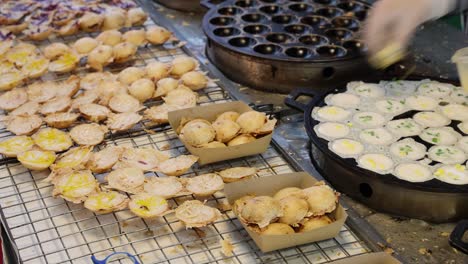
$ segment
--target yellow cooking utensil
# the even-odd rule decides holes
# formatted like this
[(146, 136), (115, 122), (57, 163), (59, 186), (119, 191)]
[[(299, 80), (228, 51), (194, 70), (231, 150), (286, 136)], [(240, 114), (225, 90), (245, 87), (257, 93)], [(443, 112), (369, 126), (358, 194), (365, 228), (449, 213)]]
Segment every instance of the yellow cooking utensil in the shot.
[(397, 62), (403, 58), (406, 54), (405, 49), (400, 44), (396, 43), (391, 43), (371, 57), (369, 59), (369, 63), (374, 67), (379, 69), (383, 69)]

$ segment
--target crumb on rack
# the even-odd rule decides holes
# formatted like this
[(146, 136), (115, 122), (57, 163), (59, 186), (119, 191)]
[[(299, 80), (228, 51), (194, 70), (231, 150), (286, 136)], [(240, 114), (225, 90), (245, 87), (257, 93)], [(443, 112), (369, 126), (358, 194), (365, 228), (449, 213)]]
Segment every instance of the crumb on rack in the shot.
[(148, 129), (143, 129), (144, 131), (151, 135), (155, 135), (157, 133), (155, 131)]
[(225, 239), (221, 239), (220, 241), (222, 254), (228, 257), (232, 256), (233, 254), (233, 246), (229, 240)]
[(222, 202), (218, 204), (217, 207), (221, 212), (225, 212), (230, 210), (232, 209), (230, 205), (226, 202)]

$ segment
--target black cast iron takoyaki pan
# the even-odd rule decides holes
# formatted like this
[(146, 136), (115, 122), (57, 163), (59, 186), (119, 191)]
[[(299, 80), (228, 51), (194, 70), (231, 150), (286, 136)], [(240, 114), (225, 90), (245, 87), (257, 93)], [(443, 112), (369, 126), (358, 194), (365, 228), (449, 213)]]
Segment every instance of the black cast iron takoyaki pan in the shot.
[(370, 6), (366, 2), (349, 0), (228, 0), (219, 5), (211, 5), (203, 1), (210, 9), (205, 15), (203, 21), (203, 28), (207, 38), (206, 50), (207, 56), (226, 76), (235, 81), (253, 88), (283, 93), (287, 93), (296, 88), (304, 88), (323, 89), (331, 84), (340, 82), (344, 79), (356, 78), (358, 68), (360, 74), (367, 74), (368, 65), (363, 55), (366, 49), (360, 40), (360, 28)]

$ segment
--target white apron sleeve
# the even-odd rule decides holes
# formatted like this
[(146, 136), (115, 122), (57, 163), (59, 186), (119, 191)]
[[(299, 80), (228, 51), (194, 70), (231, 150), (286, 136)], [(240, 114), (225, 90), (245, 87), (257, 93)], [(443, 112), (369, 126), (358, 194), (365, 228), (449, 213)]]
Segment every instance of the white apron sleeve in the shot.
[(464, 7), (468, 6), (468, 1), (464, 0), (430, 0), (432, 8), (430, 9), (432, 10), (430, 19), (437, 19), (453, 11), (459, 7)]

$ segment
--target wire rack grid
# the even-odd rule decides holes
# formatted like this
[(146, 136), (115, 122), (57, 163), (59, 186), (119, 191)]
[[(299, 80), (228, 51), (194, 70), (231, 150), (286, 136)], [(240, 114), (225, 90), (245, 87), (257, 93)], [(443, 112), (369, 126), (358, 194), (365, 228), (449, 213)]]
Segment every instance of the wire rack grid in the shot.
[[(53, 186), (42, 181), (48, 175), (48, 171), (37, 172), (26, 169), (14, 159), (0, 159), (0, 214), (2, 222), (13, 245), (15, 256), (20, 263), (89, 263), (91, 255), (102, 258), (113, 252), (124, 251), (136, 255), (140, 263), (321, 263), (363, 253), (370, 251), (346, 225), (336, 238), (293, 248), (264, 254), (255, 245), (232, 212), (223, 193), (219, 192), (207, 199), (207, 204), (220, 209), (223, 217), (203, 229), (187, 229), (171, 214), (156, 220), (148, 221), (137, 217), (125, 210), (99, 216), (79, 205), (66, 202), (62, 199), (52, 197)], [(110, 133), (105, 142), (95, 148), (100, 149), (108, 145), (140, 147), (151, 147), (168, 153), (174, 156), (188, 153), (175, 134), (167, 125), (153, 125), (144, 121), (128, 132), (114, 134)], [(236, 166), (250, 166), (259, 168), (259, 172), (255, 177), (266, 177), (273, 174), (286, 173), (294, 170), (275, 148), (271, 147), (263, 154), (201, 167), (196, 166), (182, 177), (189, 177)], [(186, 53), (176, 45), (167, 44), (163, 46), (149, 46), (140, 47), (134, 60), (124, 65), (108, 67), (109, 71), (116, 72), (128, 66), (144, 66), (149, 62), (155, 60), (166, 62)], [(199, 92), (199, 104), (220, 103), (230, 100), (228, 94), (214, 82), (210, 82), (208, 87)], [(77, 35), (37, 43), (41, 49), (52, 42), (57, 41), (68, 43), (85, 36), (95, 36), (99, 33), (81, 33)], [(222, 254), (220, 239), (229, 240), (234, 246), (233, 256), (227, 257)], [(71, 74), (60, 74), (48, 73), (40, 78), (44, 80), (64, 80)], [(182, 196), (169, 201), (174, 207), (193, 196)], [(0, 141), (13, 135), (4, 128), (0, 127)], [(75, 70), (73, 74), (83, 75), (89, 71), (82, 67)], [(155, 173), (147, 173), (147, 177), (164, 177)], [(129, 263), (128, 259), (118, 259), (115, 263)], [(150, 101), (146, 106), (157, 105), (161, 101)], [(154, 24), (150, 19), (145, 26)], [(96, 175), (99, 180), (105, 175)]]
[[(265, 254), (260, 252), (229, 208), (223, 193), (219, 192), (207, 199), (207, 204), (221, 210), (223, 216), (217, 221), (204, 228), (196, 229), (187, 229), (171, 214), (152, 221), (144, 220), (131, 214), (129, 209), (103, 215), (97, 215), (79, 205), (66, 202), (60, 198), (55, 198), (51, 195), (53, 186), (42, 181), (49, 172), (32, 172), (17, 163), (9, 163), (0, 168), (0, 204), (2, 208), (2, 219), (15, 246), (20, 262), (25, 263), (89, 263), (91, 255), (102, 258), (113, 252), (123, 251), (135, 254), (141, 263), (217, 263), (221, 262), (236, 263), (321, 263), (336, 259), (368, 252), (367, 247), (345, 226), (336, 238), (320, 242)], [(200, 167), (196, 167), (181, 177), (188, 177), (236, 166), (248, 166), (257, 167), (259, 171), (256, 177), (266, 177), (270, 175), (294, 171), (272, 146), (266, 152), (260, 155)], [(167, 130), (152, 134), (148, 134), (130, 138), (124, 138), (108, 141), (107, 144), (137, 147), (152, 147), (173, 155), (179, 155), (187, 152), (172, 130)], [(226, 239), (234, 245), (233, 256), (227, 257), (222, 254), (220, 239)], [(174, 207), (186, 200), (196, 198), (192, 196), (183, 196), (169, 200)], [(147, 177), (164, 177), (155, 173), (147, 173)], [(120, 263), (127, 263), (126, 260), (116, 260)], [(98, 180), (104, 175), (97, 175)]]
[[(179, 41), (165, 43), (164, 45), (146, 45), (139, 47), (138, 51), (135, 55), (133, 59), (123, 64), (110, 65), (105, 70), (113, 73), (117, 73), (129, 66), (144, 67), (149, 63), (153, 61), (168, 62), (179, 56), (186, 56), (184, 52), (179, 46)], [(198, 103), (200, 105), (223, 102), (227, 97), (227, 93), (222, 89), (210, 78), (207, 87), (196, 92), (199, 94)], [(107, 133), (105, 138), (114, 138), (127, 137), (131, 134), (138, 133), (142, 134), (146, 130), (159, 130), (167, 128), (167, 124), (156, 124), (148, 120), (144, 119), (128, 131), (124, 132)], [(28, 80), (25, 85), (41, 80), (49, 80), (60, 81), (65, 80), (73, 74), (83, 76), (90, 72), (85, 66), (81, 66), (70, 73), (60, 74), (49, 72), (37, 79)], [(54, 42), (61, 42), (70, 44), (82, 37), (96, 37), (99, 32), (89, 33), (82, 32), (76, 35), (56, 38), (34, 43), (41, 51), (48, 45)], [(15, 135), (6, 130), (6, 124), (0, 121), (0, 141), (5, 140)], [(164, 101), (154, 99), (144, 103), (144, 106), (148, 108), (162, 103)], [(126, 29), (120, 31), (145, 28), (156, 24), (149, 18), (143, 27), (135, 27)], [(0, 154), (0, 165), (15, 159), (5, 157)], [(80, 124), (89, 122), (81, 118), (79, 120)], [(0, 112), (0, 115), (5, 115), (5, 112)], [(78, 94), (83, 92), (79, 90)]]

